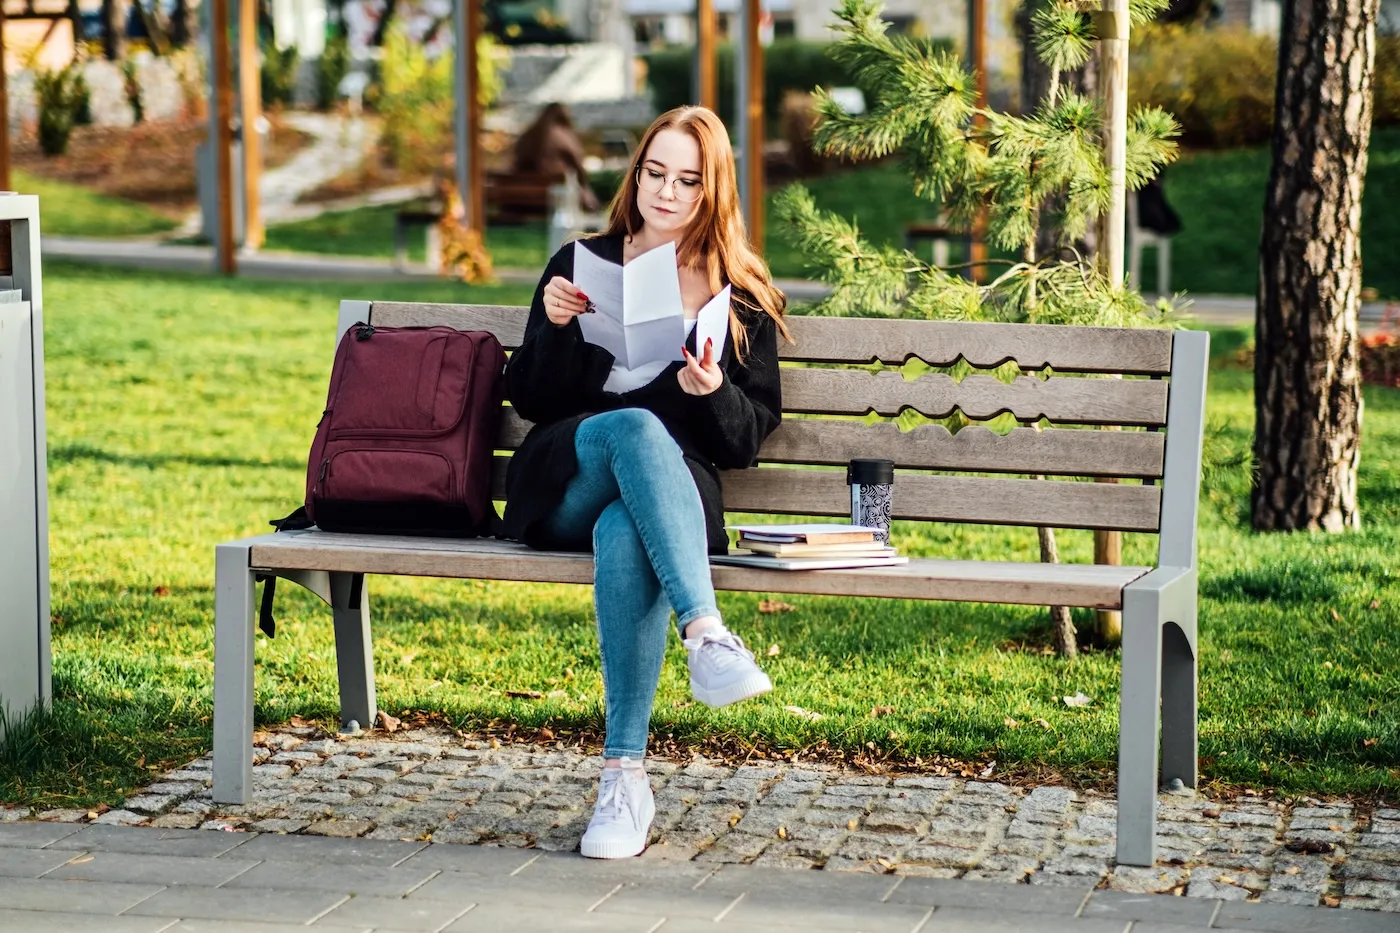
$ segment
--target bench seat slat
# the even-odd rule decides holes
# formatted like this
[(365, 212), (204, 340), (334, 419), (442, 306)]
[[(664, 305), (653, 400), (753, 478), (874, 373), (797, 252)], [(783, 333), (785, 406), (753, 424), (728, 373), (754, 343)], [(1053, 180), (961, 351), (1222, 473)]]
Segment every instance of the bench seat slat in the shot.
[[(1152, 486), (914, 474), (898, 474), (895, 483), (893, 515), (894, 519), (1112, 530), (1156, 533), (1160, 524), (1160, 487)], [(795, 470), (768, 468), (721, 472), (725, 511), (810, 516), (849, 516), (850, 492), (842, 470)], [(504, 501), (507, 458), (497, 456), (493, 469), (493, 498)]]
[[(852, 328), (850, 319), (792, 315), (787, 321), (795, 343), (779, 342), (780, 357), (789, 361), (867, 363), (877, 360), (898, 365), (915, 356), (934, 366), (952, 365), (961, 357), (977, 368), (992, 368), (1012, 359), (1029, 371), (1050, 367), (1061, 372), (1166, 375), (1170, 373), (1172, 333), (1166, 330), (1040, 325), (869, 319)], [(419, 326), (448, 325), (461, 330), (491, 330), (509, 350), (520, 344), (527, 315), (521, 307), (424, 303), (376, 302), (372, 308), (372, 323), (382, 326)]]
[(973, 374), (959, 382), (944, 374), (930, 374), (908, 382), (899, 372), (870, 373), (862, 370), (786, 368), (782, 369), (782, 398), (784, 411), (824, 414), (863, 414), (871, 410), (885, 417), (896, 416), (909, 407), (930, 418), (946, 417), (958, 409), (971, 420), (987, 420), (1009, 411), (1021, 422), (1034, 422), (1044, 418), (1062, 424), (1110, 425), (1153, 427), (1165, 425), (1168, 387), (1163, 381), (1090, 378), (1040, 378), (1025, 375), (1008, 384), (990, 375)]
[[(1162, 475), (1165, 437), (1162, 433), (1018, 428), (1002, 436), (980, 426), (966, 426), (954, 435), (941, 425), (923, 425), (906, 432), (891, 423), (865, 424), (859, 421), (787, 417), (767, 440), (759, 454), (762, 462), (842, 466), (855, 457), (889, 458), (900, 468), (999, 473), (1044, 473), (1049, 475), (1158, 478)], [(505, 450), (517, 450), (532, 425), (506, 406), (497, 448)]]
[[(907, 564), (886, 568), (790, 572), (738, 567), (712, 567), (712, 577), (717, 590), (985, 602), (993, 591), (998, 602), (1032, 605), (1062, 605), (1107, 609), (1120, 608), (1122, 587), (1148, 572), (1149, 568), (997, 561), (914, 559)], [(250, 557), (255, 570), (314, 570), (472, 579), (592, 584), (593, 556), (583, 553), (535, 551), (521, 544), (490, 539), (455, 539), (333, 534), (311, 530), (267, 536), (253, 546)]]

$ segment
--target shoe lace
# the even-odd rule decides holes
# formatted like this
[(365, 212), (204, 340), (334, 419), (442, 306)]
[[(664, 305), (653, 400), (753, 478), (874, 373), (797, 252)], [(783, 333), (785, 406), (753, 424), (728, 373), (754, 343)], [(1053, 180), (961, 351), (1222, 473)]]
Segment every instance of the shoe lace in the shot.
[(638, 809), (635, 805), (633, 782), (624, 778), (623, 769), (605, 769), (595, 811), (595, 818), (611, 821), (619, 819), (624, 813), (635, 828), (637, 824)]
[[(707, 632), (702, 635), (699, 650), (708, 654), (716, 670), (725, 670), (739, 663), (752, 661), (755, 655), (748, 650), (740, 637), (730, 632), (726, 632), (717, 636)], [(706, 652), (711, 645), (715, 647)]]

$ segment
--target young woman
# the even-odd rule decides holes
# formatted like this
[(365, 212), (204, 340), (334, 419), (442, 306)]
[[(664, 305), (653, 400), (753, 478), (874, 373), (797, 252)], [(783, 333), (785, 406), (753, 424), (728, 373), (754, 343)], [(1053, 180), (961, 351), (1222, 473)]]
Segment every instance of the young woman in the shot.
[[(655, 809), (642, 762), (672, 609), (687, 653), (692, 692), (708, 706), (728, 705), (772, 689), (741, 639), (726, 628), (716, 607), (707, 555), (727, 550), (718, 470), (750, 467), (781, 415), (777, 345), (786, 302), (750, 246), (739, 209), (734, 158), (723, 123), (708, 109), (685, 106), (662, 115), (648, 130), (611, 208), (607, 231), (584, 241), (584, 248), (622, 265), (666, 242), (674, 242), (688, 333), (681, 361), (624, 370), (607, 350), (585, 341), (577, 317), (586, 312), (587, 298), (572, 284), (574, 243), (553, 256), (536, 291), (522, 344), (506, 367), (509, 402), (534, 426), (510, 462), (505, 533), (538, 548), (594, 551), (595, 597), (606, 704), (605, 762), (595, 811), (581, 844), (582, 855), (600, 858), (632, 857), (644, 850)], [(694, 346), (694, 318), (723, 285), (731, 284), (730, 337), (722, 348)]]

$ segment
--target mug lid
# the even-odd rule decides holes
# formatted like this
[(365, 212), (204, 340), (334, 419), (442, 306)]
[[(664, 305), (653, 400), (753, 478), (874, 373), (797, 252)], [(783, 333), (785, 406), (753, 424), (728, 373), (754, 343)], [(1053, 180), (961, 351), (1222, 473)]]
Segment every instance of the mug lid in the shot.
[(892, 484), (894, 477), (894, 462), (888, 459), (868, 458), (854, 458), (848, 462), (847, 479), (848, 484), (867, 485)]

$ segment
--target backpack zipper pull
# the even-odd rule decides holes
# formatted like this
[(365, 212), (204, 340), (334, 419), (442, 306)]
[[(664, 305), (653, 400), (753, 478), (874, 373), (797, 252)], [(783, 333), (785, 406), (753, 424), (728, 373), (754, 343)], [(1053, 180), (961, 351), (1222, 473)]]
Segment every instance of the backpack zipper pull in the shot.
[(356, 339), (362, 341), (370, 339), (374, 334), (376, 330), (371, 324), (360, 324), (356, 330)]

